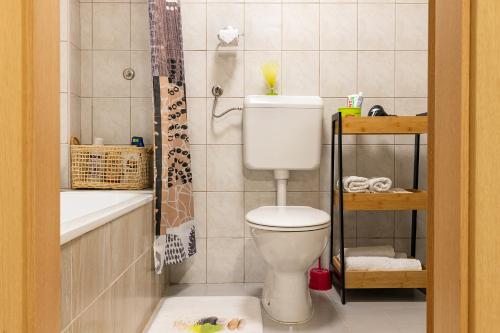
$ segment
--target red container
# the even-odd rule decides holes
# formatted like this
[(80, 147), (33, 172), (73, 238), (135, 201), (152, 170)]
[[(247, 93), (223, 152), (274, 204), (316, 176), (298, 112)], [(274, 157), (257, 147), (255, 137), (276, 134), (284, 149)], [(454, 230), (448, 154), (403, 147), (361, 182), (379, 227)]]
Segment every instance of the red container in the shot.
[(332, 287), (330, 274), (329, 270), (321, 268), (320, 263), (320, 261), (317, 268), (312, 268), (310, 271), (309, 288), (315, 290), (323, 291), (330, 290)]

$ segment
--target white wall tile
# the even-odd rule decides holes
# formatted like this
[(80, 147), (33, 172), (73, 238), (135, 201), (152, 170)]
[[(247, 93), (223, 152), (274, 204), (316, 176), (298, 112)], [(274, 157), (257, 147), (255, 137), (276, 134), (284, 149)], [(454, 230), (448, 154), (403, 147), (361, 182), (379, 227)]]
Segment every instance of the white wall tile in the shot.
[(130, 49), (130, 16), (130, 4), (122, 3), (93, 3), (93, 48), (100, 50), (125, 50)]
[(356, 92), (357, 84), (357, 51), (322, 51), (320, 54), (320, 93), (322, 97), (342, 97), (347, 96)]
[(395, 154), (393, 145), (359, 145), (357, 148), (357, 175), (364, 177), (388, 177), (394, 180), (394, 162)]
[(123, 78), (123, 70), (130, 67), (130, 51), (94, 51), (93, 66), (93, 97), (130, 97), (130, 81)]
[(81, 101), (80, 97), (72, 94), (70, 94), (69, 97), (69, 134), (68, 132), (69, 138), (73, 137), (80, 138), (81, 136), (80, 130), (81, 126)]
[(79, 96), (81, 93), (81, 53), (80, 49), (70, 42), (68, 45), (69, 51), (68, 66), (69, 70), (68, 83), (68, 92), (72, 93)]
[(427, 97), (427, 71), (428, 53), (425, 51), (396, 51), (396, 64), (395, 68), (396, 92), (395, 90), (396, 97)]
[(283, 4), (283, 50), (319, 50), (319, 5), (315, 4)]
[(244, 278), (244, 238), (207, 238), (207, 283), (232, 283), (243, 282)]
[(196, 238), (207, 238), (207, 192), (193, 192), (194, 210), (194, 215), (196, 231)]
[(394, 237), (394, 212), (357, 212), (357, 238), (390, 238)]
[(357, 50), (357, 5), (353, 4), (320, 4), (320, 50)]
[(137, 3), (135, 4), (131, 4), (131, 23), (130, 21), (131, 28), (130, 41), (132, 50), (149, 50), (149, 20), (148, 5), (145, 3), (141, 4)]
[(131, 68), (135, 71), (135, 75), (134, 79), (130, 81), (131, 87), (131, 97), (147, 97), (152, 98), (153, 94), (152, 80), (151, 71), (151, 55), (150, 51), (131, 51)]
[(243, 165), (242, 156), (242, 145), (207, 145), (207, 191), (243, 191), (244, 189)]
[(396, 50), (428, 50), (428, 8), (427, 4), (396, 4)]
[(394, 52), (390, 51), (360, 51), (358, 54), (358, 90), (364, 93), (365, 96), (370, 97), (394, 97), (395, 92), (394, 89), (395, 82), (394, 75), (395, 61), (394, 56)]
[(80, 40), (81, 38), (80, 45), (82, 50), (87, 49), (85, 50), (92, 49), (92, 43), (93, 35), (92, 37), (93, 25), (93, 12), (91, 3), (80, 3)]
[(138, 136), (143, 137), (145, 145), (149, 145), (153, 144), (153, 103), (152, 98), (131, 98), (131, 136)]
[[(212, 111), (214, 99), (212, 97), (206, 101), (206, 122), (207, 144), (242, 144), (242, 111), (238, 110), (232, 111), (220, 118), (212, 117)], [(215, 111), (218, 115), (219, 114), (230, 108), (239, 107), (243, 107), (243, 99), (235, 98), (221, 98), (218, 102)]]
[(207, 191), (207, 145), (191, 145), (191, 158), (193, 178), (193, 191)]
[(207, 192), (207, 237), (244, 237), (244, 197), (243, 192)]
[(130, 144), (130, 99), (126, 98), (97, 98), (93, 100), (93, 136), (103, 138), (106, 145), (107, 144)]
[(319, 209), (319, 192), (315, 191), (313, 192), (288, 192), (287, 195), (287, 205), (292, 206), (308, 206)]
[(206, 50), (207, 42), (207, 8), (206, 4), (196, 3), (182, 3), (182, 20), (183, 42), (184, 50)]
[(289, 95), (319, 95), (319, 52), (315, 51), (283, 51), (283, 74), (282, 94)]
[(92, 98), (81, 98), (81, 135), (80, 140), (81, 144), (93, 144), (93, 139), (92, 118), (93, 118), (92, 111)]
[(288, 182), (287, 191), (319, 191), (319, 169), (311, 170), (312, 171), (306, 170), (294, 170), (290, 171), (290, 179), (289, 177)]
[(358, 4), (358, 48), (361, 50), (393, 50), (395, 43), (395, 4)]
[(79, 48), (81, 47), (81, 41), (80, 18), (80, 6), (79, 2), (75, 1), (69, 1), (69, 20), (68, 24), (69, 26), (68, 41), (74, 45)]
[(188, 126), (190, 139), (190, 143), (195, 144), (206, 144), (207, 140), (206, 139), (207, 134), (206, 129), (207, 109), (206, 98), (187, 98), (188, 120)]
[(186, 81), (186, 93), (187, 97), (206, 97), (207, 66), (206, 57), (206, 52), (202, 51), (185, 51), (184, 54), (185, 79)]
[(225, 97), (244, 97), (244, 53), (240, 51), (209, 51), (207, 54), (207, 83), (206, 92), (207, 96), (211, 96), (212, 86), (219, 85), (223, 87)]
[(245, 7), (245, 50), (280, 50), (282, 43), (282, 10), (281, 5), (271, 4), (247, 4)]
[(245, 168), (244, 171), (244, 179), (245, 177), (244, 183), (245, 191), (276, 191), (276, 186), (273, 171), (263, 170), (252, 170)]
[(197, 239), (197, 254), (182, 263), (170, 266), (170, 282), (183, 284), (186, 283), (206, 283), (207, 275), (207, 252), (206, 250), (207, 246), (206, 239)]
[(81, 86), (80, 90), (82, 97), (92, 97), (93, 95), (93, 51), (86, 50), (82, 50), (81, 53)]

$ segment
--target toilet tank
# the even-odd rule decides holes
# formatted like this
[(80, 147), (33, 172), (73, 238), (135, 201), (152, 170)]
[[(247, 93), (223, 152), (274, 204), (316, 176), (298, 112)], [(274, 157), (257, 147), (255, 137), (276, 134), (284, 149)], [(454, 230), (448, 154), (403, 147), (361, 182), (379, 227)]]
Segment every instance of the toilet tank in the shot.
[(244, 163), (247, 168), (261, 170), (308, 170), (318, 168), (320, 163), (323, 110), (323, 102), (321, 98), (316, 96), (266, 96), (254, 95), (245, 97), (243, 116)]

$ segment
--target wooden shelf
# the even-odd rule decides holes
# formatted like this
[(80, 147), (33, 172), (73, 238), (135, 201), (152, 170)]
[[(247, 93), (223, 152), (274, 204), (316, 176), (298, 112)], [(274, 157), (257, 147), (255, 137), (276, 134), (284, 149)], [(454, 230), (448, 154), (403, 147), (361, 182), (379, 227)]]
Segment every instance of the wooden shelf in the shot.
[[(393, 288), (427, 288), (427, 272), (424, 265), (422, 271), (345, 271), (345, 287), (348, 289), (360, 289)], [(334, 260), (334, 268), (338, 273), (340, 270), (340, 260), (335, 255)]]
[[(344, 210), (347, 211), (372, 211), (423, 210), (427, 209), (427, 200), (428, 196), (426, 191), (407, 190), (409, 193), (394, 193), (390, 192), (378, 193), (352, 193), (344, 192), (343, 195)], [(335, 190), (335, 206), (338, 207), (339, 195), (339, 190)]]
[(348, 117), (342, 118), (342, 126), (343, 134), (359, 134), (363, 135), (376, 134), (423, 134), (428, 132), (428, 116), (388, 116), (386, 117)]

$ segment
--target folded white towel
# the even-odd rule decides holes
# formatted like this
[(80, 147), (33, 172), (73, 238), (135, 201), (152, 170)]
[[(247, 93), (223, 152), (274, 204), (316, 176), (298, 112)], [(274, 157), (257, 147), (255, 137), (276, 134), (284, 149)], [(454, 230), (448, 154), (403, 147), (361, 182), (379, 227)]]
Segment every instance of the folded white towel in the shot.
[(376, 178), (371, 178), (368, 180), (369, 186), (369, 190), (372, 192), (386, 192), (390, 189), (392, 185), (392, 181), (388, 178), (384, 177), (374, 177)]
[(346, 270), (351, 271), (421, 271), (422, 267), (421, 262), (417, 259), (399, 258), (377, 257), (346, 257), (345, 260), (346, 266)]
[[(342, 179), (344, 191), (347, 192), (352, 192), (356, 193), (363, 192), (368, 192), (369, 190), (369, 185), (368, 178), (355, 176), (346, 176)], [(340, 188), (340, 179), (337, 184), (337, 188)]]
[(395, 251), (393, 247), (389, 245), (385, 246), (371, 246), (367, 247), (345, 248), (344, 251), (344, 257), (382, 257), (395, 258)]

